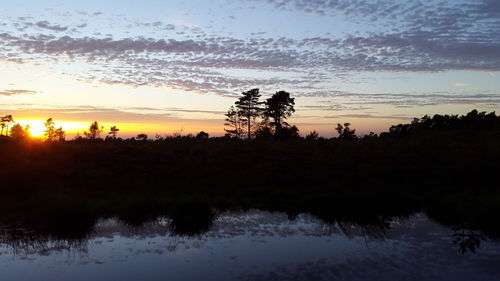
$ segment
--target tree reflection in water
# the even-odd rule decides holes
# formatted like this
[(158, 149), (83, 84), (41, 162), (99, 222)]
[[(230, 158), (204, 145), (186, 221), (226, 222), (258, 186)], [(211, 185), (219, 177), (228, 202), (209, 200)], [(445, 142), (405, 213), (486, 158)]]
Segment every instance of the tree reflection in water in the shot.
[[(51, 251), (72, 250), (83, 252), (87, 251), (88, 241), (101, 235), (95, 231), (100, 222), (111, 219), (120, 222), (120, 229), (127, 228), (132, 229), (137, 233), (147, 233), (149, 228), (153, 225), (157, 225), (162, 231), (162, 235), (167, 235), (173, 237), (197, 237), (202, 236), (211, 230), (215, 221), (219, 219), (220, 214), (233, 214), (237, 216), (246, 213), (236, 212), (230, 209), (216, 208), (203, 203), (190, 202), (160, 211), (137, 213), (133, 216), (125, 214), (113, 217), (102, 217), (70, 211), (53, 213), (49, 219), (39, 221), (35, 223), (28, 219), (17, 221), (16, 223), (4, 224), (0, 226), (0, 243), (12, 250), (14, 254), (25, 253), (47, 253)], [(412, 215), (404, 213), (394, 216), (370, 214), (353, 216), (353, 212), (347, 217), (330, 213), (322, 217), (321, 214), (315, 213), (313, 217), (325, 228), (329, 229), (329, 235), (341, 235), (349, 239), (364, 237), (368, 239), (385, 239), (388, 231), (400, 222), (408, 220)], [(463, 254), (469, 252), (474, 253), (480, 246), (482, 241), (489, 240), (481, 231), (465, 228), (451, 227), (455, 234), (450, 234), (450, 242), (458, 247), (458, 251)], [(303, 215), (295, 213), (286, 213), (286, 219), (280, 223), (285, 224), (290, 223)], [(269, 209), (271, 215), (277, 212)]]

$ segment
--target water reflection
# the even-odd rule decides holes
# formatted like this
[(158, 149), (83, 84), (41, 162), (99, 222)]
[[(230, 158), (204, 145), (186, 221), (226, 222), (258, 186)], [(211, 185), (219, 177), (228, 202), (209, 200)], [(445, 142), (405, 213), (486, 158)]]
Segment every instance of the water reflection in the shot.
[(484, 235), (477, 231), (470, 230), (461, 228), (453, 228), (455, 232), (453, 236), (454, 236), (454, 245), (458, 245), (460, 253), (464, 254), (469, 251), (475, 253), (476, 249), (480, 247), (481, 243), (482, 242), (487, 240)]
[[(415, 218), (424, 217), (429, 220), (424, 214), (409, 216), (392, 217), (388, 216), (371, 216), (360, 221), (341, 219), (324, 220), (311, 215), (303, 214), (291, 215), (283, 212), (270, 212), (254, 210), (248, 211), (231, 211), (219, 212), (207, 206), (201, 205), (184, 205), (171, 211), (168, 216), (159, 215), (149, 216), (126, 216), (102, 218), (78, 217), (71, 221), (66, 213), (62, 217), (54, 217), (50, 223), (28, 224), (6, 224), (0, 225), (0, 243), (6, 248), (11, 249), (14, 254), (24, 253), (28, 254), (48, 252), (52, 249), (60, 250), (65, 249), (85, 252), (88, 242), (99, 237), (107, 236), (117, 233), (125, 237), (159, 235), (173, 237), (185, 237), (189, 238), (205, 236), (213, 237), (217, 233), (219, 238), (224, 238), (241, 235), (260, 236), (264, 235), (285, 237), (299, 233), (303, 235), (340, 235), (348, 239), (358, 238), (383, 240), (387, 238), (388, 232), (395, 233), (397, 226), (414, 222)], [(489, 240), (480, 232), (463, 227), (453, 226), (448, 228), (441, 226), (452, 232), (449, 236), (449, 240), (458, 248), (458, 252), (464, 254), (468, 252), (474, 253), (481, 243)]]
[[(114, 217), (98, 219), (84, 237), (62, 237), (60, 232), (51, 233), (17, 226), (4, 226), (1, 230), (0, 262), (5, 280), (177, 280), (368, 280), (418, 280), (497, 280), (500, 275), (498, 252), (500, 248), (495, 242), (486, 240), (480, 233), (465, 229), (452, 229), (434, 222), (421, 213), (405, 217), (382, 217), (374, 224), (346, 222), (327, 223), (311, 215), (300, 214), (290, 218), (288, 213), (252, 210), (236, 212), (232, 211), (220, 212), (199, 209), (188, 214), (177, 214), (171, 217), (165, 216), (140, 224), (131, 224), (129, 220)], [(201, 222), (201, 228), (189, 226)]]

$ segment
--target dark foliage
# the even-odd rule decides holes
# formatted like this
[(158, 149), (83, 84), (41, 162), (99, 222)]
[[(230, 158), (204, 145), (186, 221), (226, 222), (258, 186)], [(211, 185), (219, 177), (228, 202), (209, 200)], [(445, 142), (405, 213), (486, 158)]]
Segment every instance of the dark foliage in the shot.
[(209, 138), (209, 134), (203, 131), (199, 132), (196, 136), (197, 139), (207, 139)]
[(478, 112), (476, 109), (463, 116), (453, 115), (434, 115), (432, 118), (427, 115), (421, 118), (416, 118), (409, 124), (401, 124), (390, 127), (389, 132), (381, 134), (381, 136), (403, 137), (409, 135), (422, 134), (455, 130), (460, 130), (466, 133), (474, 133), (478, 131), (490, 129), (496, 129), (500, 128), (500, 118), (496, 116), (495, 111), (488, 114), (485, 112)]
[[(295, 104), (294, 98), (291, 98), (289, 93), (284, 91), (278, 91), (264, 102), (259, 101), (260, 96), (259, 89), (254, 89), (242, 93), (243, 96), (235, 102), (236, 108), (232, 105), (225, 115), (226, 116), (224, 125), (228, 127), (224, 129), (229, 137), (241, 138), (245, 131), (246, 131), (248, 141), (251, 139), (252, 135), (259, 139), (269, 139), (273, 138), (282, 140), (288, 138), (292, 139), (299, 137), (297, 126), (290, 126), (285, 120), (295, 112), (294, 106)], [(265, 104), (265, 107), (260, 107)]]
[(337, 133), (339, 134), (338, 138), (341, 139), (352, 140), (357, 139), (357, 137), (355, 133), (355, 129), (350, 129), (350, 123), (344, 123), (344, 125), (338, 123), (336, 129)]
[[(295, 105), (294, 98), (291, 98), (289, 93), (284, 91), (280, 91), (275, 93), (272, 97), (266, 100), (265, 104), (265, 108), (263, 112), (263, 116), (265, 120), (270, 120), (269, 124), (278, 138), (282, 138), (288, 135), (292, 135), (290, 129), (289, 125), (285, 120), (292, 115), (293, 112), (295, 112), (294, 105)], [(285, 129), (288, 132), (284, 132)]]
[(255, 121), (255, 119), (259, 117), (262, 113), (262, 104), (264, 103), (259, 101), (260, 96), (259, 89), (253, 89), (242, 93), (242, 96), (235, 103), (240, 121), (246, 125), (247, 139), (251, 140), (252, 130), (252, 125)]

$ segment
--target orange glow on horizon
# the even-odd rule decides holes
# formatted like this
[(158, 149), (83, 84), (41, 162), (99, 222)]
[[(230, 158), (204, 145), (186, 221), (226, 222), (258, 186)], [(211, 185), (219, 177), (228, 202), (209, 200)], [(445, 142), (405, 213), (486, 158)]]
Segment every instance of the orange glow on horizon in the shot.
[[(201, 131), (205, 131), (212, 136), (224, 136), (224, 126), (221, 120), (213, 120), (213, 122), (207, 122), (201, 123), (195, 122), (169, 123), (143, 123), (99, 122), (100, 127), (102, 126), (101, 138), (105, 138), (108, 134), (112, 126), (116, 126), (119, 130), (118, 137), (125, 138), (134, 137), (142, 133), (147, 134), (150, 138), (154, 138), (156, 134), (162, 136), (166, 136), (174, 134), (186, 135), (191, 134), (196, 134)], [(391, 124), (405, 122), (404, 120), (380, 119), (369, 119), (347, 118), (345, 119), (334, 119), (327, 123), (306, 123), (294, 122), (300, 129), (300, 134), (304, 136), (313, 131), (317, 131), (321, 135), (327, 137), (335, 137), (337, 134), (334, 128), (336, 123), (350, 122), (358, 135), (363, 135), (373, 131), (377, 133), (388, 130)], [(55, 129), (62, 127), (66, 134), (66, 138), (69, 140), (73, 139), (77, 134), (84, 137), (84, 132), (88, 131), (92, 121), (61, 121), (55, 120)], [(30, 128), (30, 135), (35, 138), (44, 139), (46, 119), (25, 119), (14, 121), (18, 123), (24, 127), (28, 125)]]
[[(143, 133), (147, 134), (151, 137), (153, 137), (157, 134), (163, 136), (176, 133), (183, 135), (192, 134), (196, 134), (202, 130), (216, 136), (218, 131), (222, 131), (223, 126), (216, 124), (211, 126), (194, 124), (179, 125), (151, 123), (121, 123), (99, 122), (100, 127), (102, 127), (102, 131), (100, 137), (105, 138), (113, 125), (119, 129), (118, 137), (128, 138), (129, 137), (134, 137), (138, 134)], [(59, 126), (66, 132), (67, 139), (71, 139), (78, 134), (83, 137), (84, 132), (88, 131), (92, 122), (68, 121), (62, 121), (54, 120), (56, 130)], [(24, 127), (29, 126), (30, 136), (37, 138), (45, 138), (44, 133), (45, 135), (46, 128), (44, 124), (47, 120), (23, 119), (14, 121)]]
[[(44, 124), (47, 120), (15, 120), (15, 123), (19, 123), (22, 127), (29, 126), (30, 136), (37, 138), (44, 138), (44, 133), (45, 135), (46, 128)], [(54, 121), (56, 129), (60, 127), (67, 133), (71, 134), (83, 131), (88, 129), (90, 123), (84, 122), (78, 122), (58, 121)]]

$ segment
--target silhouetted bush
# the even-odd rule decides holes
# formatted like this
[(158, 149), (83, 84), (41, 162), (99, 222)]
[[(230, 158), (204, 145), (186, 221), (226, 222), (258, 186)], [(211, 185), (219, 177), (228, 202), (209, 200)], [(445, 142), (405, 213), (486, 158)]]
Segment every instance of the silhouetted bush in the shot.
[(207, 139), (209, 138), (209, 134), (203, 131), (199, 132), (196, 136), (197, 139)]

